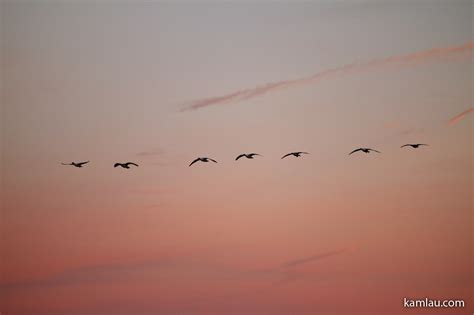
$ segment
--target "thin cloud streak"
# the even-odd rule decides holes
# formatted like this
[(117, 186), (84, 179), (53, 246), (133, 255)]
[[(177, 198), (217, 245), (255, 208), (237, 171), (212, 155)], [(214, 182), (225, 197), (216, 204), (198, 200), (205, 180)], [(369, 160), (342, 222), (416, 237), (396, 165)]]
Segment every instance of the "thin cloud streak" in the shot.
[(80, 284), (91, 284), (127, 281), (131, 279), (144, 278), (149, 279), (164, 272), (177, 271), (183, 272), (193, 270), (197, 277), (214, 277), (230, 279), (239, 279), (246, 278), (268, 280), (288, 281), (297, 276), (290, 271), (284, 270), (287, 268), (332, 256), (344, 253), (348, 249), (342, 249), (328, 252), (297, 260), (291, 261), (277, 267), (273, 267), (266, 269), (250, 269), (243, 267), (231, 266), (208, 262), (200, 262), (177, 257), (164, 259), (129, 263), (108, 263), (85, 266), (68, 270), (39, 279), (33, 279), (24, 281), (4, 283), (0, 283), (0, 293), (6, 293), (14, 290), (37, 289), (45, 289), (53, 287), (73, 286)]
[(339, 249), (341, 250), (336, 250), (318, 254), (300, 259), (295, 260), (287, 262), (282, 265), (282, 267), (289, 268), (287, 267), (292, 267), (303, 264), (323, 259), (329, 257), (339, 255), (347, 251), (347, 249)]
[(455, 116), (448, 121), (448, 125), (453, 125), (457, 123), (467, 115), (473, 112), (474, 112), (474, 107), (472, 107), (468, 109)]
[(397, 65), (403, 65), (420, 63), (441, 58), (464, 54), (472, 54), (474, 47), (474, 42), (467, 42), (459, 46), (439, 47), (408, 54), (391, 56), (384, 58), (374, 59), (367, 62), (359, 63), (353, 63), (323, 71), (307, 77), (270, 83), (259, 86), (238, 91), (229, 94), (192, 101), (184, 104), (180, 112), (196, 110), (213, 105), (223, 104), (247, 100), (273, 91), (316, 82), (333, 76), (357, 72), (392, 64)]
[(164, 151), (160, 149), (161, 150), (146, 151), (137, 153), (136, 156), (140, 156), (144, 157), (149, 156), (155, 156), (164, 154)]
[(82, 283), (103, 283), (105, 282), (127, 280), (131, 273), (146, 270), (161, 268), (175, 268), (176, 262), (172, 260), (161, 260), (159, 261), (143, 262), (131, 264), (104, 264), (80, 267), (80, 268), (69, 270), (41, 279), (30, 280), (18, 282), (4, 283), (0, 283), (0, 291), (7, 291), (15, 289), (31, 289), (70, 285), (74, 285)]

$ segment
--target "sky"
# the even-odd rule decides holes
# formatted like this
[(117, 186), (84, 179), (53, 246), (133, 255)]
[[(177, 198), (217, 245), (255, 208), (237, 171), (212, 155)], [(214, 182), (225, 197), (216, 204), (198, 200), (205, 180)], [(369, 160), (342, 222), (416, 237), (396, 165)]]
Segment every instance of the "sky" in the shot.
[[(473, 210), (473, 77), (474, 30), (472, 1), (356, 1), (293, 2), (247, 1), (213, 2), (41, 1), (0, 1), (1, 129), (0, 311), (2, 315), (294, 314), (345, 315), (406, 314), (402, 298), (464, 299), (467, 305), (461, 310), (410, 309), (410, 314), (470, 314), (474, 311)], [(140, 166), (129, 170), (112, 167), (115, 162), (135, 161)], [(382, 153), (347, 154), (359, 146), (376, 149)], [(234, 159), (238, 154), (254, 152), (262, 154), (254, 159)], [(293, 150), (311, 153), (302, 157), (280, 158)], [(419, 149), (399, 148), (405, 143), (429, 143)], [(188, 164), (203, 155), (219, 162)], [(60, 164), (91, 160), (82, 169)]]

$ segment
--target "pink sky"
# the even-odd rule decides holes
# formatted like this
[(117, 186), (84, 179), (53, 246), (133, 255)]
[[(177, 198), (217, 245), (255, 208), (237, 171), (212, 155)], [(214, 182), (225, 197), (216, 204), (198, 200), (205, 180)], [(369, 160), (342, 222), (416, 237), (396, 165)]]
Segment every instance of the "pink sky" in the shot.
[[(157, 3), (32, 3), (7, 1), (0, 4), (2, 101), (1, 130), (0, 312), (4, 315), (293, 314), (473, 314), (472, 115), (472, 4), (468, 1), (377, 4), (362, 0), (354, 2), (185, 4)], [(461, 310), (403, 310), (403, 298), (465, 299), (467, 307)], [(191, 101), (226, 97), (231, 101), (220, 107), (221, 101), (204, 102), (201, 110), (180, 111)], [(313, 83), (312, 78), (331, 69), (346, 69), (344, 65), (355, 67)], [(371, 147), (383, 153), (347, 155), (357, 147)], [(141, 166), (128, 170), (112, 167), (115, 162), (135, 161)], [(219, 163), (188, 164), (199, 155), (213, 157)], [(81, 169), (60, 165), (60, 162), (91, 160)], [(263, 155), (251, 160), (234, 160), (238, 154), (253, 152)], [(291, 150), (311, 152), (300, 158), (280, 158)], [(428, 147), (399, 149), (404, 143), (429, 143)]]

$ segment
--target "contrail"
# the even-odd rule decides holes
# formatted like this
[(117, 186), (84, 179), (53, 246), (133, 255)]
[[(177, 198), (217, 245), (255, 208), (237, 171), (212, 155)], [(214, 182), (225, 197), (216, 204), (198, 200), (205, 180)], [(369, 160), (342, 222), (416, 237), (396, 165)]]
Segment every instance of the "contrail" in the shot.
[(287, 262), (282, 265), (282, 267), (291, 267), (302, 264), (318, 260), (332, 256), (339, 255), (349, 250), (347, 249), (341, 249), (339, 250), (329, 251), (329, 252), (318, 254), (308, 257)]
[(472, 107), (468, 109), (455, 116), (448, 121), (448, 125), (453, 125), (460, 121), (462, 119), (467, 115), (470, 113), (474, 112), (474, 108)]
[(221, 96), (213, 97), (192, 101), (184, 104), (180, 111), (188, 111), (200, 109), (208, 106), (242, 101), (256, 97), (277, 90), (316, 82), (333, 76), (361, 71), (392, 64), (402, 65), (420, 63), (437, 59), (465, 54), (472, 54), (474, 47), (474, 42), (467, 42), (459, 46), (439, 47), (403, 55), (397, 55), (384, 58), (380, 58), (360, 63), (353, 63), (323, 71), (307, 77), (264, 84), (256, 87), (241, 90)]

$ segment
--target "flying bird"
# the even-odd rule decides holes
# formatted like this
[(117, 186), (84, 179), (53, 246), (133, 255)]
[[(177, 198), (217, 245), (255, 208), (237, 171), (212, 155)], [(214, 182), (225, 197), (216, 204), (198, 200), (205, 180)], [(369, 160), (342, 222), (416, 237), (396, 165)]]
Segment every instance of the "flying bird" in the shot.
[(79, 168), (83, 167), (83, 165), (84, 165), (90, 162), (91, 161), (87, 161), (83, 162), (79, 162), (63, 163), (60, 164), (64, 165), (69, 165)]
[(215, 163), (216, 163), (218, 162), (210, 158), (206, 157), (200, 157), (196, 159), (189, 164), (189, 166), (190, 166), (199, 161), (203, 162), (207, 162), (211, 161)]
[(370, 151), (376, 152), (378, 153), (382, 153), (378, 151), (370, 148), (359, 148), (357, 149), (356, 149), (349, 153), (349, 155), (350, 155), (358, 151), (361, 151), (365, 153), (370, 153)]
[(237, 161), (238, 160), (243, 157), (246, 157), (248, 159), (254, 159), (254, 156), (262, 156), (259, 154), (255, 153), (252, 153), (248, 154), (241, 154), (237, 156), (235, 160)]
[(416, 148), (415, 149), (420, 147), (421, 146), (428, 146), (428, 144), (406, 144), (402, 146), (399, 148), (408, 147), (406, 146), (411, 146), (412, 148)]
[(139, 165), (135, 163), (131, 162), (128, 162), (124, 163), (116, 163), (114, 164), (114, 168), (115, 168), (119, 166), (126, 169), (130, 169), (130, 165), (132, 165), (138, 167)]
[(288, 156), (292, 155), (296, 157), (301, 157), (302, 154), (310, 154), (307, 152), (291, 152), (293, 153), (289, 153), (285, 155), (280, 159), (282, 159)]

